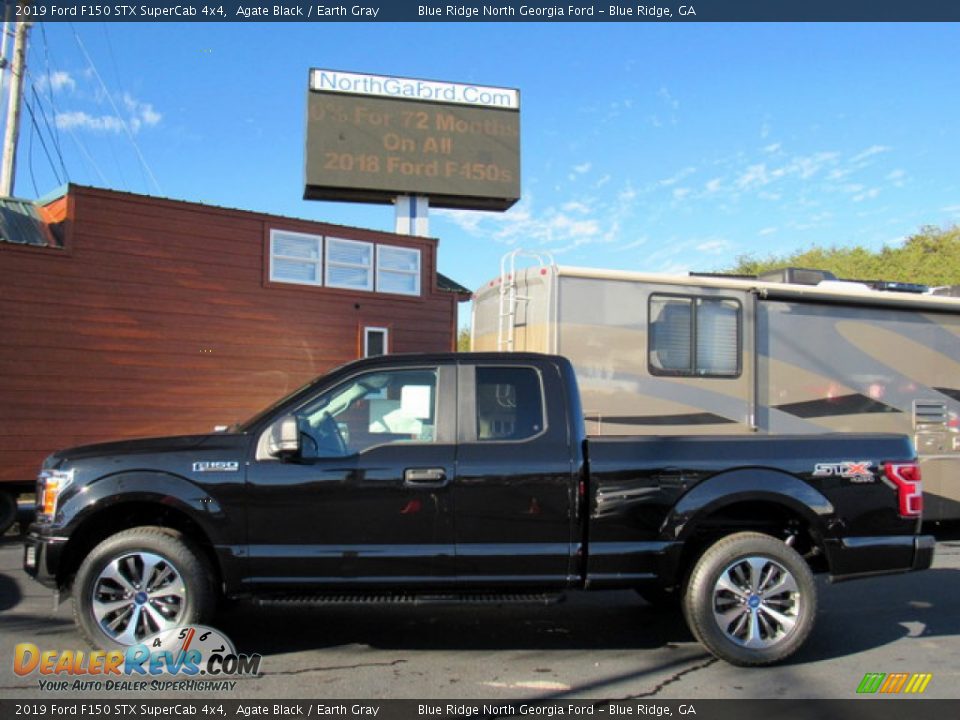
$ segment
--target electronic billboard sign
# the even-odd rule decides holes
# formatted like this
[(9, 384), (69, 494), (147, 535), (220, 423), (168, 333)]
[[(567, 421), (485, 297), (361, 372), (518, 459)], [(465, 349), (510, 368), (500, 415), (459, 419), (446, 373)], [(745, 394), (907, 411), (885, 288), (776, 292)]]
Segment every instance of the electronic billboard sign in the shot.
[(308, 95), (306, 155), (305, 199), (391, 203), (399, 195), (427, 196), (432, 207), (468, 209), (506, 210), (520, 198), (519, 113), (519, 90), (513, 89), (318, 69), (311, 69)]

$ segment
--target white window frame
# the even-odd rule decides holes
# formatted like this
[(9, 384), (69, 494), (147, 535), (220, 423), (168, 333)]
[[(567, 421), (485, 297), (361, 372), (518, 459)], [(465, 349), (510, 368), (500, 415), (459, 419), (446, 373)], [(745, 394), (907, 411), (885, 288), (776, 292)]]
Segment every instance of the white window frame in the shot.
[[(389, 294), (394, 294), (415, 297), (421, 297), (422, 258), (421, 249), (415, 248), (383, 244), (378, 244), (376, 249), (377, 251), (377, 266), (376, 270), (377, 278), (377, 291)], [(390, 268), (386, 268), (385, 272), (407, 275), (413, 275), (415, 279), (415, 288), (413, 292), (407, 292), (395, 290), (382, 290), (380, 275), (382, 270), (381, 265), (380, 253), (382, 248), (386, 248), (389, 250), (399, 250), (416, 254), (417, 266), (415, 271), (398, 270)]]
[[(373, 264), (374, 260), (373, 243), (328, 236), (326, 240), (325, 254), (324, 259), (325, 263), (324, 280), (327, 287), (359, 291), (374, 291), (374, 271)], [(329, 254), (331, 245), (338, 243), (366, 247), (371, 249), (369, 264), (349, 263), (330, 261)], [(364, 269), (368, 271), (368, 278), (366, 286), (362, 287), (354, 285), (336, 283), (331, 281), (329, 275), (331, 267), (352, 268)]]
[(370, 357), (369, 352), (369, 337), (371, 332), (380, 333), (383, 337), (383, 346), (384, 350), (383, 355), (387, 355), (390, 351), (389, 344), (389, 328), (376, 326), (363, 326), (363, 357), (366, 358)]
[[(269, 278), (271, 282), (312, 286), (322, 286), (324, 282), (324, 267), (325, 263), (324, 252), (324, 236), (287, 230), (280, 228), (272, 228), (270, 229)], [(278, 255), (275, 250), (275, 241), (278, 234), (313, 240), (317, 243), (317, 260), (293, 256)], [(287, 260), (304, 263), (314, 263), (317, 267), (317, 282), (303, 281), (277, 277), (274, 270), (275, 259)]]

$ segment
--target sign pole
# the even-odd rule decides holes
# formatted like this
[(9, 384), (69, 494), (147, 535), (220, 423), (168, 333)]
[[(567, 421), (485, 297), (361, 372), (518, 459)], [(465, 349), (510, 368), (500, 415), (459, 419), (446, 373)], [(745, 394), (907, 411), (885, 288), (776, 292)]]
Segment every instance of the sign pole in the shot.
[(399, 195), (394, 199), (395, 209), (395, 232), (398, 234), (429, 237), (429, 198), (425, 196), (413, 195)]

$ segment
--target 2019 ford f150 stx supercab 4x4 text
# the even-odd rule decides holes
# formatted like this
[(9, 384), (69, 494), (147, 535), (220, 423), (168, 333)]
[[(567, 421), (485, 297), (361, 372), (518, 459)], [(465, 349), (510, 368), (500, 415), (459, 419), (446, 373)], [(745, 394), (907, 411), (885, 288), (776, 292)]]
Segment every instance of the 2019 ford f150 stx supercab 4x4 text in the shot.
[(735, 664), (762, 665), (780, 661), (798, 649), (813, 628), (817, 605), (814, 571), (839, 579), (924, 569), (932, 563), (934, 541), (919, 533), (922, 496), (914, 449), (906, 436), (883, 435), (645, 437), (587, 438), (573, 367), (562, 357), (519, 353), (384, 356), (342, 366), (228, 432), (87, 446), (55, 453), (46, 460), (38, 483), (38, 520), (29, 530), (24, 561), (27, 572), (59, 592), (72, 591), (78, 628), (96, 645), (135, 644), (158, 632), (209, 618), (218, 594), (335, 602), (369, 597), (396, 601), (433, 600), (556, 595), (571, 589), (635, 588), (652, 601), (678, 600), (693, 633), (712, 653)]

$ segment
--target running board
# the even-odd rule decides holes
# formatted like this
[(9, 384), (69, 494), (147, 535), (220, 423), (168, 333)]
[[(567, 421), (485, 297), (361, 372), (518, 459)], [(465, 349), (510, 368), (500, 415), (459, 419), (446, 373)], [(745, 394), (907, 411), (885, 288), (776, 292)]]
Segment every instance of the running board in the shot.
[(343, 594), (304, 594), (268, 595), (255, 597), (254, 602), (261, 605), (279, 605), (283, 606), (298, 605), (405, 605), (413, 606), (426, 605), (504, 605), (508, 604), (541, 605), (550, 605), (562, 602), (565, 598), (564, 594), (540, 593), (496, 594), (490, 593), (475, 594), (469, 593), (424, 593), (420, 594), (396, 593), (367, 594), (361, 593), (345, 593)]

